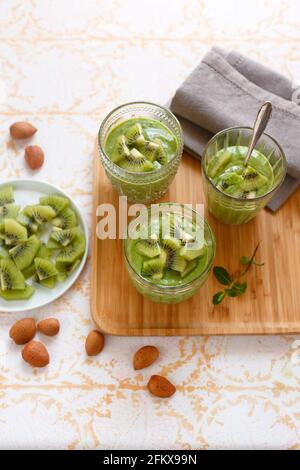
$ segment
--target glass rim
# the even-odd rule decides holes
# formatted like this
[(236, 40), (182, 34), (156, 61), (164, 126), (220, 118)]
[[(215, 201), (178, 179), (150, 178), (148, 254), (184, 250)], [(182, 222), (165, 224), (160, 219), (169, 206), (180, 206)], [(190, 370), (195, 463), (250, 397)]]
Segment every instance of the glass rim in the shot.
[(250, 126), (233, 126), (220, 131), (213, 136), (206, 145), (204, 150), (203, 155), (204, 162), (201, 161), (201, 167), (206, 178), (216, 191), (229, 200), (239, 201), (244, 203), (245, 201), (250, 202), (254, 202), (262, 200), (267, 197), (271, 195), (281, 186), (286, 176), (287, 172), (287, 162), (285, 154), (280, 144), (272, 136), (267, 133), (263, 133), (261, 137), (265, 136), (271, 140), (279, 150), (282, 156), (284, 171), (281, 179), (277, 185), (269, 191), (263, 195), (258, 196), (250, 199), (246, 199), (241, 197), (235, 197), (227, 194), (223, 192), (218, 188), (214, 184), (207, 174), (206, 169), (205, 160), (205, 156), (209, 146), (220, 136), (230, 131), (237, 130), (247, 130), (254, 131)]
[[(100, 150), (102, 154), (109, 163), (126, 177), (126, 175), (130, 177), (135, 176), (138, 178), (142, 176), (144, 177), (148, 174), (153, 176), (165, 172), (169, 165), (173, 162), (174, 158), (183, 152), (183, 133), (182, 128), (179, 121), (175, 115), (167, 108), (163, 106), (156, 103), (145, 101), (132, 101), (120, 105), (111, 110), (105, 117), (102, 121), (99, 128), (98, 133), (98, 145)], [(110, 117), (119, 110), (126, 107), (132, 105), (148, 105), (153, 106), (160, 109), (170, 117), (174, 120), (180, 132), (180, 137), (181, 141), (180, 142), (175, 134), (174, 136), (178, 143), (178, 147), (175, 154), (168, 163), (168, 164), (157, 169), (147, 172), (135, 172), (124, 169), (119, 166), (111, 160), (105, 151), (104, 147), (101, 142), (101, 136), (103, 132), (103, 128)]]
[[(194, 214), (200, 215), (203, 220), (205, 229), (208, 229), (212, 243), (212, 252), (210, 257), (208, 260), (205, 270), (194, 279), (185, 284), (174, 286), (169, 286), (161, 285), (158, 283), (153, 283), (149, 281), (139, 274), (132, 266), (128, 259), (126, 251), (126, 243), (129, 238), (128, 237), (123, 240), (123, 252), (125, 260), (128, 265), (133, 272), (138, 278), (141, 282), (154, 288), (154, 289), (167, 291), (168, 290), (174, 291), (175, 290), (185, 289), (200, 279), (204, 276), (208, 274), (211, 268), (215, 257), (216, 251), (216, 239), (213, 231), (210, 225), (206, 219), (200, 213), (193, 209), (189, 208), (189, 211)], [(179, 203), (166, 202), (164, 203), (153, 204), (155, 205), (162, 206), (170, 205), (175, 206), (183, 207), (186, 205)], [(134, 217), (129, 223), (126, 230), (126, 234), (128, 235), (129, 226), (135, 219)], [(151, 206), (146, 209), (148, 213), (151, 210)]]

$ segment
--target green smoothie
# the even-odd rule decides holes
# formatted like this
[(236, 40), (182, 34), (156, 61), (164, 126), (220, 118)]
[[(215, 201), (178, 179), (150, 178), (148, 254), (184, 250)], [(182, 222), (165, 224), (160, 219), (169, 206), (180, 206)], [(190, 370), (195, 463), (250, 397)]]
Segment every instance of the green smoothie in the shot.
[(127, 267), (132, 281), (139, 292), (153, 301), (167, 303), (176, 303), (186, 299), (195, 293), (207, 277), (214, 252), (214, 242), (209, 228), (198, 227), (193, 221), (189, 221), (180, 216), (173, 213), (167, 213), (151, 220), (151, 224), (141, 230), (140, 238), (134, 239), (127, 238), (125, 244), (125, 257), (128, 263)]
[(103, 160), (107, 174), (112, 184), (121, 195), (125, 195), (130, 202), (141, 203), (151, 203), (158, 199), (166, 192), (176, 173), (181, 159), (182, 147), (174, 133), (168, 127), (158, 120), (144, 117), (139, 117), (121, 121), (113, 126), (108, 132), (104, 141), (104, 151), (108, 158), (114, 165)]

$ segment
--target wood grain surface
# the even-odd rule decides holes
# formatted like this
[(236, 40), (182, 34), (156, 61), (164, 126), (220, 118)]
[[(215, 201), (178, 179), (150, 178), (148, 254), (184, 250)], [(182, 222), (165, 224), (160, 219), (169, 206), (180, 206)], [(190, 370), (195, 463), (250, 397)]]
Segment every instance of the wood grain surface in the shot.
[[(96, 209), (99, 204), (110, 203), (114, 205), (118, 214), (118, 194), (113, 190), (101, 164), (96, 149), (95, 156), (93, 226), (92, 231), (91, 302), (91, 310), (94, 321), (101, 330), (113, 335), (131, 336), (162, 335), (211, 335), (300, 333), (300, 189), (296, 192), (279, 212), (274, 214), (264, 209), (255, 219), (244, 225), (238, 226), (229, 226), (219, 223), (205, 209), (205, 214), (215, 233), (217, 246), (215, 265), (224, 265), (231, 273), (240, 269), (239, 260), (242, 255), (250, 256), (257, 242), (262, 241), (257, 259), (266, 262), (264, 267), (253, 267), (247, 276), (248, 290), (245, 295), (234, 299), (227, 299), (219, 306), (212, 306), (212, 295), (221, 288), (211, 273), (204, 286), (190, 299), (182, 303), (174, 305), (156, 304), (143, 298), (130, 283), (123, 260), (121, 240), (98, 240), (96, 234), (96, 225), (99, 220), (96, 215)], [(163, 201), (198, 204), (204, 201), (201, 177), (201, 167), (199, 161), (185, 153), (178, 173)]]

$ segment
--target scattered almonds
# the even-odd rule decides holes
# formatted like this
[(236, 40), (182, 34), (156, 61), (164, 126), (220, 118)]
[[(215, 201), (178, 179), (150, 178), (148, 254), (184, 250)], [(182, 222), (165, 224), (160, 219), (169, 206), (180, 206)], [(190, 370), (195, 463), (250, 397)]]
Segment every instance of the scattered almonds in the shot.
[(34, 135), (37, 131), (37, 129), (29, 123), (27, 122), (17, 122), (10, 126), (10, 134), (13, 139), (26, 139)]
[(24, 157), (28, 165), (32, 170), (36, 170), (40, 168), (43, 165), (44, 161), (44, 153), (40, 146), (35, 145), (33, 146), (27, 146), (25, 149), (25, 153)]
[(163, 398), (167, 398), (172, 396), (176, 391), (176, 388), (169, 380), (162, 376), (156, 375), (152, 375), (147, 385), (147, 387), (150, 393), (157, 397)]
[(35, 335), (37, 330), (35, 320), (32, 318), (25, 318), (23, 319), (18, 321), (13, 324), (11, 328), (10, 327), (9, 335), (17, 345), (23, 345), (27, 343), (32, 340)]
[(47, 350), (43, 343), (36, 341), (31, 341), (25, 345), (22, 351), (22, 356), (25, 362), (34, 367), (44, 367), (49, 364), (49, 355)]
[(41, 320), (37, 325), (37, 330), (41, 333), (47, 336), (54, 336), (59, 332), (60, 328), (60, 324), (58, 320), (54, 318), (46, 318), (48, 319)]
[(86, 352), (88, 356), (95, 356), (99, 354), (103, 349), (105, 340), (103, 334), (97, 330), (92, 330), (88, 335), (86, 339), (85, 346)]
[(148, 345), (150, 346), (145, 346), (141, 348), (134, 354), (133, 363), (134, 369), (137, 370), (143, 369), (149, 366), (155, 362), (158, 358), (159, 357), (159, 353), (158, 349), (154, 346)]

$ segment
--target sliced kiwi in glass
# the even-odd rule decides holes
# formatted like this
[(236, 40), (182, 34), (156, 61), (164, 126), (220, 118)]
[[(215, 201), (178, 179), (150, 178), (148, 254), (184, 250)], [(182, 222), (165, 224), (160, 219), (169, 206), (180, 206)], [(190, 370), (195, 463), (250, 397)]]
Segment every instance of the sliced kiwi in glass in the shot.
[(212, 157), (208, 164), (208, 170), (207, 168), (208, 175), (209, 177), (214, 178), (227, 164), (230, 161), (231, 155), (228, 151), (224, 150), (220, 151)]
[(193, 271), (197, 267), (198, 263), (196, 259), (193, 260), (187, 263), (185, 270), (182, 272), (181, 273), (181, 277), (183, 278), (185, 277)]
[(129, 171), (136, 172), (141, 172), (152, 171), (154, 167), (153, 168), (153, 163), (147, 160), (145, 156), (135, 148), (133, 148), (130, 152), (129, 156), (125, 158), (119, 162), (119, 166)]
[(8, 219), (4, 219), (4, 235), (5, 243), (8, 245), (14, 245), (20, 242), (23, 242), (27, 240), (27, 229), (15, 220), (14, 219), (10, 219), (6, 218)]
[(36, 236), (32, 236), (27, 240), (19, 244), (13, 248), (9, 250), (9, 254), (15, 263), (17, 267), (21, 271), (29, 266), (33, 261), (38, 250), (40, 246), (40, 241)]
[(26, 215), (32, 219), (38, 224), (41, 224), (46, 223), (50, 221), (56, 216), (56, 212), (55, 211), (51, 206), (47, 205), (44, 205), (39, 204), (35, 205), (26, 206), (23, 212)]
[(195, 242), (193, 243), (188, 243), (183, 247), (180, 250), (180, 256), (181, 256), (188, 261), (191, 261), (203, 255), (206, 251), (206, 245), (203, 243), (199, 243)]
[(134, 145), (136, 141), (139, 137), (143, 136), (143, 131), (142, 127), (140, 123), (136, 123), (127, 130), (125, 134), (125, 137), (128, 145)]
[(116, 141), (111, 157), (111, 161), (112, 159), (113, 163), (117, 163), (124, 158), (126, 158), (129, 156), (130, 152), (129, 148), (127, 146), (126, 139), (124, 135), (120, 135), (116, 140)]
[(0, 297), (8, 301), (21, 300), (27, 300), (32, 297), (33, 293), (34, 294), (35, 290), (31, 285), (25, 284), (25, 288), (24, 289), (16, 290), (0, 290)]
[(57, 275), (57, 270), (53, 263), (48, 259), (37, 257), (36, 257), (34, 261), (37, 275), (39, 280), (40, 281)]
[(163, 260), (159, 258), (154, 258), (156, 259), (152, 259), (145, 261), (144, 262), (142, 268), (142, 275), (148, 277), (149, 277), (154, 281), (158, 281), (162, 279), (163, 275), (164, 264)]
[(13, 189), (11, 185), (5, 185), (7, 186), (3, 186), (0, 190), (0, 206), (4, 206), (8, 204), (14, 203), (14, 198)]
[(161, 253), (161, 249), (157, 241), (152, 239), (149, 239), (145, 240), (141, 240), (137, 241), (136, 246), (135, 245), (136, 250), (139, 254), (148, 258), (154, 258), (160, 255)]
[(159, 144), (151, 141), (145, 140), (144, 136), (140, 136), (136, 141), (135, 145), (136, 145), (137, 149), (151, 162), (152, 162), (156, 159), (157, 153), (159, 149)]
[(242, 177), (242, 181), (240, 186), (243, 191), (248, 191), (257, 190), (266, 185), (268, 181), (266, 177), (250, 166), (247, 166), (247, 167), (243, 173)]
[(49, 194), (51, 195), (45, 196), (40, 198), (40, 204), (44, 206), (49, 206), (54, 210), (56, 215), (58, 214), (64, 209), (69, 206), (69, 201), (67, 198), (53, 194)]
[(0, 260), (0, 287), (2, 291), (13, 290), (20, 290), (25, 289), (25, 280), (23, 275), (16, 266), (12, 260), (7, 258)]
[(156, 153), (156, 162), (157, 160), (160, 164), (160, 165), (164, 166), (168, 164), (168, 156), (166, 152), (160, 139), (154, 139), (154, 144), (155, 142), (158, 146)]
[(58, 216), (54, 218), (51, 222), (53, 225), (64, 230), (74, 228), (77, 224), (77, 218), (75, 213), (71, 208), (67, 207), (68, 208), (63, 209)]
[(170, 249), (169, 249), (167, 253), (167, 268), (181, 273), (184, 272), (187, 266), (187, 262), (180, 254), (180, 250), (175, 251)]
[(175, 251), (181, 248), (181, 241), (180, 239), (172, 238), (166, 238), (162, 239), (161, 243), (163, 247), (169, 250)]

